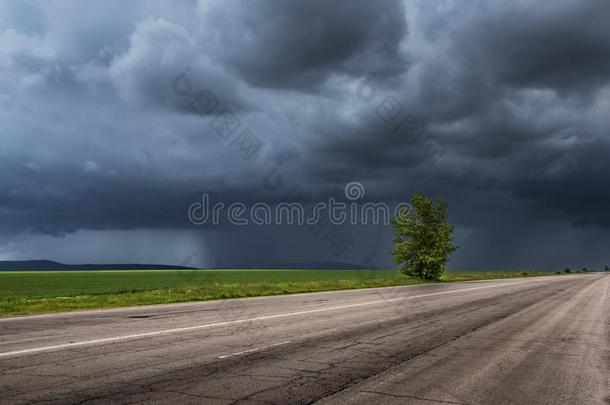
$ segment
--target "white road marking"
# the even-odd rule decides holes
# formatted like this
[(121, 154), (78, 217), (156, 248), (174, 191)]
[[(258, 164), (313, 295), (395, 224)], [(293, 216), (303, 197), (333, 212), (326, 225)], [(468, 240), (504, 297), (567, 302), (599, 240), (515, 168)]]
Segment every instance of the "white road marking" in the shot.
[[(80, 317), (89, 315), (106, 314), (111, 314), (125, 312), (139, 312), (147, 310), (160, 310), (170, 308), (179, 309), (183, 307), (204, 306), (213, 306), (219, 303), (227, 300), (244, 302), (272, 299), (280, 297), (295, 298), (302, 296), (314, 297), (319, 295), (334, 294), (341, 292), (367, 292), (373, 290), (405, 289), (405, 291), (414, 287), (421, 287), (429, 284), (423, 284), (421, 285), (415, 284), (413, 285), (401, 285), (384, 287), (366, 288), (358, 288), (346, 290), (338, 290), (298, 293), (282, 295), (258, 296), (220, 300), (184, 302), (165, 304), (159, 304), (141, 305), (126, 307), (109, 308), (99, 309), (88, 309), (80, 311), (61, 312), (31, 315), (24, 315), (4, 317), (0, 317), (0, 323), (7, 322), (11, 322), (28, 321), (34, 319), (43, 319), (65, 317)], [(472, 280), (455, 282), (455, 284), (462, 284), (499, 283), (507, 281), (511, 279), (490, 279), (486, 280)], [(537, 276), (534, 281), (542, 281), (546, 279), (557, 279), (557, 276)], [(572, 274), (571, 277), (576, 277), (576, 274)]]
[(263, 316), (197, 325), (185, 327), (155, 331), (92, 340), (32, 348), (0, 353), (0, 357), (4, 357), (29, 354), (62, 349), (91, 345), (117, 342), (127, 340), (157, 336), (182, 332), (186, 332), (222, 326), (234, 325), (248, 322), (259, 321), (303, 315), (357, 307), (382, 304), (419, 298), (452, 294), (476, 290), (504, 287), (504, 286), (522, 284), (531, 282), (531, 280), (518, 282), (505, 283), (447, 291), (432, 293), (389, 299), (342, 305), (325, 308), (307, 310)]
[(233, 353), (217, 357), (220, 359), (222, 359), (240, 355), (247, 354), (279, 346), (284, 345), (290, 343), (290, 341), (286, 341), (278, 343), (264, 346), (247, 350)]

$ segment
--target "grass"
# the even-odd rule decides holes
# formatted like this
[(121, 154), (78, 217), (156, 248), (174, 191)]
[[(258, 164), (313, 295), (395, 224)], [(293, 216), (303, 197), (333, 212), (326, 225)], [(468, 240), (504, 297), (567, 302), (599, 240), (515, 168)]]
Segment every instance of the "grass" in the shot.
[[(397, 271), (389, 270), (204, 270), (134, 271), (119, 271), (23, 272), (0, 272), (0, 316), (18, 315), (137, 305), (169, 303), (257, 296), (375, 287), (421, 284), (420, 280), (407, 278)], [(442, 282), (465, 281), (504, 278), (523, 277), (525, 272), (450, 272), (442, 277)], [(553, 272), (528, 272), (525, 276), (553, 275)]]

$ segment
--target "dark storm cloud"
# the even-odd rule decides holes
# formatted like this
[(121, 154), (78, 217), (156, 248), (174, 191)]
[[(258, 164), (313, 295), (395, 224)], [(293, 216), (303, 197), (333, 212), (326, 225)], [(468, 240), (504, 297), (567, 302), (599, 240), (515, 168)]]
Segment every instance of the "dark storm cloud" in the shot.
[(557, 219), (563, 219), (567, 218), (572, 221), (571, 225), (578, 227), (593, 226), (599, 226), (603, 228), (610, 228), (610, 213), (607, 208), (607, 204), (610, 199), (610, 180), (606, 175), (610, 169), (607, 157), (610, 150), (607, 144), (574, 152), (575, 156), (565, 163), (572, 166), (560, 176), (534, 177), (522, 180), (512, 186), (511, 190), (516, 197), (536, 202), (538, 210), (548, 211), (548, 215)]
[[(203, 240), (198, 264), (340, 260), (358, 263), (373, 255), (377, 264), (388, 265), (389, 231), (382, 228), (348, 228), (352, 242), (340, 255), (326, 239), (299, 228), (194, 228), (186, 219), (186, 208), (206, 191), (218, 201), (279, 202), (297, 187), (313, 199), (342, 197), (344, 183), (358, 180), (367, 188), (366, 199), (396, 203), (417, 190), (446, 197), (461, 247), (453, 263), (460, 266), (524, 266), (584, 261), (591, 266), (603, 263), (595, 243), (583, 247), (574, 241), (607, 238), (608, 169), (607, 164), (610, 98), (610, 32), (606, 23), (610, 8), (606, 1), (504, 2), (360, 1), (255, 1), (105, 2), (101, 4), (0, 2), (0, 231), (3, 235), (1, 257), (27, 257), (30, 250), (53, 251), (61, 239), (40, 235), (64, 235), (65, 243), (79, 243), (75, 235), (88, 234), (86, 241), (122, 238), (116, 256), (125, 258), (129, 238), (149, 232), (195, 232), (185, 252), (167, 253), (168, 261), (180, 261), (195, 240)], [(235, 140), (245, 129), (256, 137), (261, 147), (248, 158)], [(220, 133), (213, 121), (224, 110), (240, 123), (233, 135)], [(533, 260), (529, 245), (546, 239), (554, 241)], [(203, 94), (215, 108), (193, 109), (194, 101)], [(166, 243), (167, 235), (154, 234), (149, 250)], [(554, 236), (560, 228), (566, 237)]]
[[(610, 46), (610, 27), (604, 22), (610, 17), (607, 2), (596, 0), (583, 2), (559, 2), (554, 9), (547, 5), (522, 7), (515, 10), (505, 10), (486, 23), (487, 31), (482, 43), (486, 50), (485, 54), (493, 64), (498, 79), (514, 86), (545, 87), (560, 90), (575, 90), (603, 84), (610, 75), (610, 56), (608, 50)], [(474, 40), (481, 37), (480, 32), (475, 32), (465, 39)]]
[(289, 87), (311, 92), (334, 71), (349, 70), (354, 61), (352, 57), (379, 41), (383, 41), (388, 51), (382, 64), (387, 72), (404, 69), (398, 48), (407, 31), (403, 5), (400, 1), (386, 0), (372, 2), (364, 0), (350, 1), (341, 0), (330, 2), (322, 0), (308, 1), (257, 0), (211, 8), (206, 20), (214, 31), (208, 36), (216, 38), (215, 49), (220, 59), (237, 69), (241, 75), (254, 85), (266, 87)]

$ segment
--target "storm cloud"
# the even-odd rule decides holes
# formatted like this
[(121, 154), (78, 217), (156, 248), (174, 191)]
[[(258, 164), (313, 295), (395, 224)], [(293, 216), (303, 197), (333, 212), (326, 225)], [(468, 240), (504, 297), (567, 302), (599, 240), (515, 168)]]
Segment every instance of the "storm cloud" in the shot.
[[(378, 266), (390, 266), (390, 228), (381, 226), (347, 226), (340, 230), (350, 243), (338, 250), (329, 235), (294, 226), (261, 227), (195, 226), (187, 220), (188, 207), (206, 192), (219, 202), (276, 203), (299, 193), (311, 201), (342, 196), (345, 183), (358, 180), (366, 189), (365, 200), (399, 203), (418, 190), (447, 199), (459, 249), (449, 265), (461, 268), (544, 268), (605, 265), (605, 244), (610, 238), (608, 141), (610, 104), (610, 4), (604, 0), (430, 2), (426, 1), (184, 1), (170, 2), (0, 2), (0, 259), (45, 258), (68, 261), (149, 261), (207, 266), (229, 266), (264, 262), (339, 261)], [(222, 117), (232, 119), (230, 130), (218, 124)]]

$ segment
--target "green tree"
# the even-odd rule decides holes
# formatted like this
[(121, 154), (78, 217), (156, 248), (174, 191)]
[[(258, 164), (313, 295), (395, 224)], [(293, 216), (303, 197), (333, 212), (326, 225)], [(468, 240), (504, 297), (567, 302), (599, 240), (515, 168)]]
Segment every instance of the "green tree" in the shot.
[(447, 203), (440, 198), (436, 198), (434, 202), (421, 193), (416, 193), (411, 200), (411, 207), (407, 209), (401, 209), (397, 215), (393, 218), (392, 223), (394, 230), (394, 245), (393, 254), (395, 263), (401, 266), (401, 270), (405, 275), (426, 280), (438, 280), (445, 270), (445, 266), (449, 255), (457, 249), (452, 243), (453, 226), (447, 223)]

